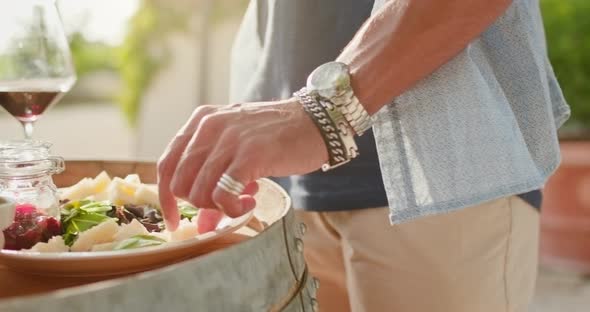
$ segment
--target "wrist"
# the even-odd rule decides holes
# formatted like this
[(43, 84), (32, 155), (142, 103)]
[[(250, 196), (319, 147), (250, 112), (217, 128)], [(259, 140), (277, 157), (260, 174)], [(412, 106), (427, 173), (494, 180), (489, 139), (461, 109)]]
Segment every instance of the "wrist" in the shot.
[(322, 100), (333, 104), (338, 111), (342, 114), (350, 127), (354, 130), (355, 134), (360, 136), (367, 130), (371, 128), (373, 121), (370, 114), (359, 100), (351, 83), (351, 77), (349, 69), (346, 64), (338, 62), (329, 62), (320, 66), (313, 71), (308, 78), (306, 87), (309, 93)]
[[(374, 82), (380, 81), (383, 77), (360, 68), (356, 68), (351, 65), (350, 76), (350, 81), (352, 89), (355, 90), (355, 94), (367, 112), (372, 116), (373, 116), (384, 106), (392, 101), (393, 99), (390, 95), (390, 93), (400, 94), (402, 90), (398, 90), (399, 87), (395, 84), (388, 85), (386, 89), (382, 87), (384, 86)], [(387, 90), (387, 92), (382, 92), (383, 90)]]

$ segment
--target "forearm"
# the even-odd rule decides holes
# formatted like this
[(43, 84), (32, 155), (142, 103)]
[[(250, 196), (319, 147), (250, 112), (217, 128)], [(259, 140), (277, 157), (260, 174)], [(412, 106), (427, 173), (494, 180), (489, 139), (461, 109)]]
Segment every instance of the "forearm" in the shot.
[(511, 0), (391, 0), (364, 24), (338, 58), (338, 61), (348, 64), (352, 75), (352, 85), (357, 96), (370, 115), (376, 112), (389, 101), (399, 95), (455, 56), (494, 22), (510, 6)]

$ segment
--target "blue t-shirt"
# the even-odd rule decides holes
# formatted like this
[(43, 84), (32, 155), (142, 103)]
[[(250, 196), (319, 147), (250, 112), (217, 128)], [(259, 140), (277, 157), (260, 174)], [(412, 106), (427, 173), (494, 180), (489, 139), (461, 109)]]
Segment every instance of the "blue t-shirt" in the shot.
[(364, 135), (356, 139), (360, 154), (357, 158), (345, 165), (326, 172), (318, 171), (302, 176), (294, 176), (275, 180), (287, 190), (292, 198), (294, 208), (317, 211), (334, 211), (388, 206), (387, 199), (382, 178), (374, 139), (372, 131), (367, 131)]
[[(261, 53), (272, 55), (265, 64), (258, 63), (258, 70), (262, 69), (272, 71), (273, 75), (264, 75), (265, 77), (280, 76), (280, 78), (259, 82), (261, 87), (251, 91), (254, 97), (247, 100), (265, 100), (290, 97), (293, 92), (304, 86), (308, 75), (315, 68), (323, 63), (334, 60), (362, 25), (370, 16), (374, 1), (370, 0), (276, 1), (253, 1), (255, 16), (250, 16), (257, 26), (253, 28), (242, 27), (241, 31), (251, 32), (256, 31), (261, 44)], [(305, 175), (276, 179), (288, 192), (292, 198), (294, 208), (318, 211), (332, 211), (387, 206), (387, 199), (381, 175), (375, 143), (372, 131), (368, 131), (356, 140), (360, 156), (343, 166), (327, 172), (318, 171)], [(251, 40), (247, 40), (242, 43), (238, 42), (234, 48), (237, 54), (240, 49), (240, 44), (253, 44)], [(236, 81), (235, 85), (240, 90), (240, 82)], [(240, 57), (241, 66), (246, 60)]]

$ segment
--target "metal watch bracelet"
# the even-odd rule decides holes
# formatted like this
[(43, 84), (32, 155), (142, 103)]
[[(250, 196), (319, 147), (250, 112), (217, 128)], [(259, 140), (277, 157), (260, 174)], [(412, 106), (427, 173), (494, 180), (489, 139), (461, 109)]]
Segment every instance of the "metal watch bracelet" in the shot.
[(371, 117), (362, 105), (351, 89), (350, 89), (343, 93), (330, 99), (333, 104), (342, 112), (351, 128), (354, 130), (357, 135), (361, 136), (366, 131), (371, 128), (373, 122)]
[(328, 163), (322, 165), (322, 170), (327, 171), (347, 163), (358, 155), (358, 150), (353, 137), (352, 130), (342, 115), (337, 108), (322, 104), (316, 97), (312, 96), (307, 92), (306, 87), (294, 93), (294, 94), (319, 130), (326, 145), (329, 158)]
[(348, 158), (351, 159), (358, 157), (358, 149), (354, 138), (355, 132), (351, 127), (349, 123), (345, 117), (339, 109), (331, 102), (327, 100), (317, 97), (316, 99), (326, 111), (331, 119), (334, 123), (339, 131), (340, 137), (344, 144)]

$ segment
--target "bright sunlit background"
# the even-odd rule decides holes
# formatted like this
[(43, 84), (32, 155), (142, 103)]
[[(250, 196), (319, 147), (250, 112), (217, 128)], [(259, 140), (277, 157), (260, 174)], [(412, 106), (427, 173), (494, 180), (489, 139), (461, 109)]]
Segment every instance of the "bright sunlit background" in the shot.
[[(53, 152), (68, 159), (132, 159), (157, 160), (170, 138), (199, 104), (228, 104), (229, 56), (233, 40), (248, 0), (56, 0), (68, 37), (78, 77), (77, 83), (69, 93), (36, 123), (34, 138), (53, 142)], [(590, 139), (590, 15), (590, 0), (541, 0), (549, 50), (552, 63), (572, 110), (572, 117), (560, 134), (562, 138)], [(589, 311), (590, 285), (584, 277), (541, 274), (532, 311)], [(11, 116), (0, 108), (0, 140), (23, 138), (22, 126)], [(3, 25), (0, 19), (0, 33), (16, 25)]]
[[(56, 0), (69, 41), (78, 77), (77, 83), (71, 91), (36, 123), (34, 138), (50, 141), (54, 144), (54, 152), (68, 158), (123, 159), (157, 159), (168, 141), (197, 105), (204, 103), (227, 104), (228, 61), (232, 42), (247, 0), (105, 0)], [(0, 139), (22, 138), (21, 125), (0, 109)]]
[(103, 0), (99, 1), (89, 0), (58, 0), (57, 3), (62, 16), (65, 29), (68, 34), (80, 31), (88, 41), (98, 41), (113, 45), (121, 44), (126, 34), (127, 26), (129, 20), (135, 13), (138, 8), (139, 0)]

